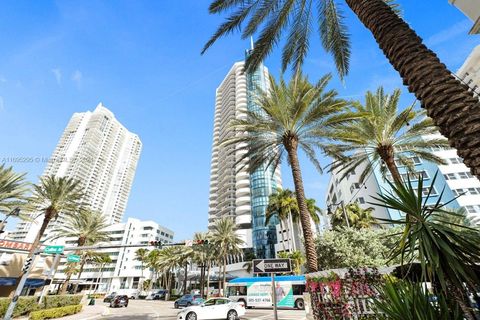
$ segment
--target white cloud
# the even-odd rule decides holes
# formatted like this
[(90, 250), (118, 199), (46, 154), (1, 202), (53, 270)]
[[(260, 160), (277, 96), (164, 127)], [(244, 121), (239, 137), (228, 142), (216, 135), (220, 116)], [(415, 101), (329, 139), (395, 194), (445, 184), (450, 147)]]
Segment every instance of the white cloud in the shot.
[(59, 68), (55, 68), (50, 71), (53, 73), (53, 74), (55, 78), (58, 85), (61, 85), (62, 77), (62, 73), (60, 69)]
[(467, 34), (471, 26), (471, 21), (467, 19), (459, 22), (445, 29), (444, 29), (437, 33), (427, 38), (425, 42), (427, 46), (435, 46), (446, 42), (462, 34)]
[(83, 76), (81, 72), (78, 70), (77, 70), (72, 74), (71, 79), (71, 80), (75, 82), (77, 86), (78, 89), (80, 89), (82, 85)]

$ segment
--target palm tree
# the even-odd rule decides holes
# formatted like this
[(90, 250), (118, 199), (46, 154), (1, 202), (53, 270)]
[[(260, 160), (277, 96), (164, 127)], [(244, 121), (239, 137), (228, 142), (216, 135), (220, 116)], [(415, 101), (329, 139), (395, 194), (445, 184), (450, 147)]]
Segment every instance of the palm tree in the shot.
[[(269, 201), (268, 205), (266, 209), (266, 216), (265, 225), (268, 225), (273, 217), (277, 217), (279, 221), (282, 232), (282, 239), (283, 251), (286, 251), (285, 243), (284, 224), (291, 220), (292, 214), (298, 215), (298, 205), (295, 196), (294, 192), (288, 189), (284, 189), (278, 188), (276, 193), (269, 196)], [(287, 227), (292, 230), (292, 226)], [(289, 243), (289, 247), (292, 248), (292, 247)], [(290, 238), (288, 241), (290, 242)]]
[[(58, 225), (52, 230), (53, 236), (49, 239), (53, 240), (61, 238), (77, 238), (77, 246), (80, 247), (87, 245), (93, 245), (101, 242), (105, 242), (109, 241), (109, 233), (105, 230), (109, 225), (106, 220), (105, 216), (99, 212), (86, 209), (82, 209), (77, 213), (65, 213), (65, 220), (62, 224)], [(80, 270), (78, 274), (78, 279), (80, 279), (82, 273), (87, 259), (99, 254), (95, 252), (87, 251), (82, 256), (82, 260), (80, 264)], [(67, 277), (62, 291), (65, 291), (68, 285), (69, 278)], [(81, 253), (78, 249), (75, 254), (79, 254)], [(78, 286), (79, 285), (75, 285), (75, 291)]]
[(407, 171), (411, 174), (415, 173), (412, 157), (417, 157), (438, 164), (445, 164), (444, 160), (432, 153), (431, 147), (448, 147), (447, 139), (440, 138), (424, 138), (437, 133), (437, 129), (430, 118), (425, 117), (424, 112), (413, 110), (413, 105), (403, 111), (397, 110), (401, 92), (398, 88), (390, 95), (385, 93), (381, 86), (375, 93), (368, 91), (365, 100), (365, 107), (358, 102), (354, 107), (355, 111), (364, 115), (364, 117), (338, 127), (331, 135), (339, 142), (328, 149), (330, 155), (336, 159), (332, 165), (332, 171), (337, 169), (343, 174), (342, 179), (355, 170), (359, 165), (364, 164), (365, 168), (360, 177), (360, 183), (380, 164), (381, 173), (385, 176), (387, 168), (396, 184), (404, 182), (398, 168), (396, 162), (406, 167)]
[(103, 275), (103, 270), (105, 266), (106, 265), (112, 263), (112, 260), (109, 254), (107, 253), (100, 253), (95, 257), (93, 258), (94, 262), (100, 266), (100, 274), (97, 280), (97, 284), (94, 291), (96, 292), (100, 285)]
[(149, 283), (153, 286), (156, 281), (158, 280), (158, 276), (161, 269), (160, 265), (160, 261), (159, 254), (160, 256), (160, 251), (159, 249), (155, 249), (150, 251), (147, 257), (146, 266), (152, 270), (151, 278)]
[(149, 250), (145, 248), (139, 248), (135, 253), (135, 260), (140, 261), (141, 263), (141, 272), (142, 284), (144, 280), (144, 273), (145, 264), (147, 263), (148, 259)]
[[(79, 264), (78, 262), (67, 262), (64, 269), (63, 268), (63, 273), (66, 275), (67, 279), (71, 278), (71, 276), (78, 274), (80, 269)], [(66, 280), (63, 285), (59, 288), (59, 292), (65, 293), (68, 285), (68, 281)]]
[(25, 177), (26, 174), (18, 174), (14, 172), (12, 167), (7, 168), (2, 164), (0, 167), (0, 212), (7, 214), (17, 207), (21, 206), (26, 198), (25, 195), (29, 188), (29, 184), (26, 182)]
[(50, 176), (42, 177), (39, 184), (33, 186), (33, 194), (29, 200), (29, 208), (33, 211), (41, 212), (44, 216), (42, 224), (39, 231), (32, 244), (32, 247), (28, 256), (31, 256), (38, 247), (41, 239), (50, 221), (57, 219), (60, 213), (69, 214), (73, 214), (80, 211), (84, 205), (81, 201), (84, 196), (84, 194), (81, 189), (80, 182), (71, 178), (63, 177), (57, 177), (52, 175)]
[(225, 292), (226, 284), (226, 268), (228, 256), (237, 254), (241, 252), (240, 246), (244, 243), (242, 239), (237, 235), (236, 230), (236, 225), (232, 218), (227, 217), (223, 217), (223, 218), (216, 220), (212, 228), (212, 235), (211, 235), (213, 243), (217, 248), (219, 252), (218, 258), (222, 261), (223, 265), (223, 292)]
[(302, 267), (305, 263), (306, 261), (305, 257), (303, 253), (299, 251), (294, 251), (289, 253), (285, 252), (280, 252), (279, 254), (279, 258), (282, 258), (291, 259), (293, 263), (293, 270), (294, 274), (298, 275), (302, 274)]
[[(444, 136), (448, 138), (451, 146), (457, 149), (459, 155), (476, 176), (480, 176), (480, 163), (477, 156), (480, 145), (477, 128), (480, 117), (479, 100), (454, 75), (439, 59), (436, 54), (425, 46), (422, 40), (401, 17), (392, 5), (393, 0), (344, 0), (359, 19), (372, 33), (379, 46), (391, 64), (399, 73), (404, 83), (420, 102)], [(292, 61), (295, 71), (300, 68), (308, 51), (313, 21), (319, 21), (319, 31), (324, 49), (333, 55), (341, 79), (347, 74), (349, 67), (350, 49), (348, 33), (342, 13), (337, 9), (338, 1), (333, 0), (297, 1), (265, 0), (251, 1), (213, 0), (208, 11), (213, 14), (232, 12), (203, 48), (202, 54), (219, 38), (241, 28), (245, 24), (241, 38), (253, 36), (262, 25), (263, 27), (255, 44), (255, 48), (246, 61), (246, 70), (253, 71), (259, 65), (278, 43), (282, 33), (287, 32), (286, 44), (283, 49), (282, 62), (284, 70)]]
[(256, 103), (261, 111), (246, 111), (246, 117), (232, 121), (231, 129), (238, 134), (222, 143), (227, 146), (236, 146), (237, 150), (243, 151), (244, 155), (239, 159), (238, 163), (248, 159), (249, 170), (253, 171), (263, 165), (277, 167), (286, 155), (291, 167), (295, 190), (306, 249), (308, 269), (312, 272), (317, 270), (317, 260), (309, 213), (304, 191), (302, 176), (298, 155), (298, 148), (302, 149), (318, 170), (323, 172), (315, 153), (315, 149), (325, 150), (329, 133), (333, 127), (356, 118), (360, 116), (346, 112), (347, 102), (338, 98), (335, 90), (325, 91), (331, 76), (326, 74), (317, 84), (313, 85), (298, 71), (287, 85), (283, 79), (278, 83), (270, 76), (270, 88), (268, 92), (260, 90)]
[(365, 209), (361, 208), (359, 204), (356, 201), (355, 203), (349, 204), (343, 208), (337, 208), (333, 214), (331, 218), (331, 224), (333, 228), (343, 227), (347, 226), (345, 219), (345, 214), (348, 219), (348, 225), (353, 228), (358, 229), (370, 228), (372, 226), (378, 224), (377, 220), (372, 216), (373, 208), (371, 207)]
[[(205, 287), (205, 268), (208, 268), (209, 253), (208, 252), (212, 250), (212, 246), (208, 243), (209, 244), (195, 246), (195, 247), (192, 253), (192, 261), (196, 263), (198, 267), (200, 267), (201, 271), (200, 280), (200, 294), (203, 298), (205, 295), (204, 289)], [(195, 241), (208, 241), (208, 234), (203, 232), (195, 232), (193, 239)]]

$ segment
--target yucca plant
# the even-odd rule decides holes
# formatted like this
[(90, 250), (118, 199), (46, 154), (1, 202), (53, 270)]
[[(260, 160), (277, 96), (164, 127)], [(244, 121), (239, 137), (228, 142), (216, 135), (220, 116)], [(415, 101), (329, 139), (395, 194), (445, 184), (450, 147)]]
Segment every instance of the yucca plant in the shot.
[(374, 300), (374, 309), (377, 315), (377, 319), (402, 320), (463, 320), (463, 316), (458, 308), (451, 309), (443, 297), (437, 297), (430, 293), (424, 284), (407, 281), (393, 281), (387, 280), (383, 285), (377, 288), (379, 294)]
[[(480, 262), (480, 231), (461, 224), (453, 223), (444, 218), (449, 215), (455, 217), (456, 214), (446, 208), (451, 201), (442, 204), (443, 189), (436, 202), (430, 204), (432, 188), (430, 187), (427, 195), (423, 196), (424, 180), (419, 176), (418, 185), (414, 187), (410, 180), (400, 185), (389, 182), (392, 191), (373, 198), (380, 202), (375, 204), (386, 208), (400, 211), (406, 215), (404, 220), (395, 220), (381, 219), (387, 222), (403, 226), (403, 233), (397, 246), (392, 252), (392, 258), (400, 257), (403, 264), (418, 261), (421, 267), (421, 280), (427, 282), (431, 282), (435, 285), (436, 293), (456, 302), (460, 305), (465, 316), (470, 318), (470, 312), (465, 291), (465, 286), (475, 292), (475, 287), (479, 282), (478, 274)], [(431, 185), (434, 186), (437, 175), (432, 180)]]

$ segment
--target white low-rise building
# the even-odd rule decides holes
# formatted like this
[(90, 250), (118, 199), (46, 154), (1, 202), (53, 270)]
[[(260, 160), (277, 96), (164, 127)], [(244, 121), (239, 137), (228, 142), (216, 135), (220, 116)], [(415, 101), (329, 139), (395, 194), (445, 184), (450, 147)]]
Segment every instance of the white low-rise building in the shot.
[[(89, 284), (95, 284), (101, 277), (97, 292), (108, 292), (117, 291), (123, 289), (138, 289), (141, 282), (145, 279), (151, 279), (152, 273), (148, 268), (144, 268), (142, 273), (142, 266), (141, 262), (135, 259), (135, 253), (140, 248), (132, 247), (122, 247), (118, 248), (97, 250), (100, 252), (108, 253), (113, 263), (105, 266), (101, 271), (99, 265), (90, 263), (86, 263), (80, 279), (84, 285), (80, 288), (89, 289)], [(111, 241), (107, 245), (133, 245), (138, 244), (145, 245), (145, 248), (151, 250), (155, 248), (149, 245), (149, 241), (160, 241), (165, 244), (173, 243), (174, 232), (152, 221), (143, 221), (129, 217), (126, 222), (112, 225), (107, 228)], [(76, 239), (71, 238), (55, 240), (55, 244), (70, 247), (76, 246)], [(55, 279), (65, 279), (66, 277), (62, 270), (65, 268), (66, 259), (62, 259), (61, 264), (58, 269)], [(76, 280), (76, 275), (71, 278)]]

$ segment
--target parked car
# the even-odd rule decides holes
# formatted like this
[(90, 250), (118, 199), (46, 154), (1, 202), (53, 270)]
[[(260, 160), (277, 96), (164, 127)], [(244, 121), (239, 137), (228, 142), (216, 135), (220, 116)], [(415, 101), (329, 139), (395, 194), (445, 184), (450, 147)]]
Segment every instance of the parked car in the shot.
[(129, 299), (127, 295), (117, 295), (112, 299), (110, 303), (110, 307), (116, 308), (117, 307), (127, 307), (128, 305)]
[(243, 303), (235, 302), (229, 299), (225, 298), (212, 298), (199, 305), (193, 306), (188, 307), (179, 312), (177, 316), (177, 320), (203, 320), (218, 319), (237, 320), (241, 316), (245, 315), (245, 307)]
[(174, 306), (175, 308), (184, 307), (188, 307), (194, 305), (198, 305), (204, 302), (204, 299), (199, 295), (185, 294), (187, 295), (185, 295), (178, 299), (174, 302)]
[(104, 302), (109, 303), (117, 294), (117, 292), (113, 292), (111, 293), (104, 297), (103, 303)]
[(138, 299), (139, 295), (140, 295), (140, 291), (137, 289), (120, 289), (119, 291), (118, 289), (118, 294), (121, 295), (126, 295), (130, 298), (128, 299)]
[(161, 289), (157, 290), (155, 290), (149, 293), (146, 298), (148, 300), (159, 300), (165, 298), (165, 296), (167, 292), (167, 290)]

